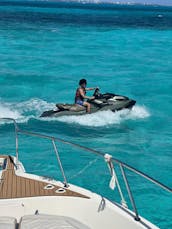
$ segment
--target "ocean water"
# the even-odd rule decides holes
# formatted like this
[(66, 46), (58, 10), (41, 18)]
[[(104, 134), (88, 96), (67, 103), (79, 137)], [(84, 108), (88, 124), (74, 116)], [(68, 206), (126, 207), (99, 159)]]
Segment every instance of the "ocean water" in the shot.
[[(150, 175), (170, 187), (172, 186), (172, 161), (171, 157), (172, 145), (172, 110), (171, 106), (172, 98), (172, 8), (168, 7), (146, 6), (120, 6), (101, 4), (89, 4), (23, 1), (0, 1), (0, 10), (0, 117), (11, 117), (16, 119), (21, 129), (33, 131), (55, 136), (107, 153)], [(75, 91), (80, 78), (87, 78), (89, 87), (99, 86), (102, 92), (110, 92), (125, 95), (136, 100), (138, 104), (130, 111), (126, 110), (114, 113), (109, 111), (86, 115), (81, 117), (63, 117), (56, 119), (44, 119), (38, 118), (43, 111), (54, 108), (56, 102), (73, 103)], [(117, 191), (111, 191), (108, 186), (110, 175), (103, 160), (81, 150), (57, 143), (67, 177), (70, 182), (103, 194), (113, 201), (120, 200)], [(134, 194), (139, 213), (146, 218), (161, 228), (172, 228), (172, 206), (171, 195), (133, 174), (128, 172), (130, 185)], [(28, 172), (53, 177), (57, 179), (61, 178), (51, 144), (49, 142), (20, 135), (19, 142), (19, 156)], [(0, 143), (1, 153), (8, 154), (15, 154), (13, 135), (13, 124), (1, 122), (0, 129)], [(130, 207), (127, 195), (125, 197)]]

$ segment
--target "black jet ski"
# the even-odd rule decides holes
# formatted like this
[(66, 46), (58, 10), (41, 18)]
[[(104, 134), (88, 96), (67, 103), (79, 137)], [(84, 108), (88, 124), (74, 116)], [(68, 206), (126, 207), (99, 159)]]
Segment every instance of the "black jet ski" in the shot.
[[(130, 109), (135, 105), (136, 101), (128, 98), (128, 97), (111, 93), (109, 93), (101, 94), (99, 89), (97, 88), (94, 93), (93, 96), (96, 98), (91, 100), (90, 99), (86, 100), (91, 104), (91, 113), (94, 113), (98, 111), (103, 111), (110, 110), (114, 112), (117, 111), (124, 109)], [(75, 104), (56, 104), (56, 109), (43, 112), (40, 117), (57, 117), (69, 115), (82, 115), (86, 114), (86, 108), (82, 106)]]

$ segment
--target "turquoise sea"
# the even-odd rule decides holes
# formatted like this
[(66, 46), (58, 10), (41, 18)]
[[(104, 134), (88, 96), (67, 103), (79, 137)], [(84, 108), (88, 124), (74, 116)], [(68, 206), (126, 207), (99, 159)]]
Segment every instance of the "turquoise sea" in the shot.
[[(172, 88), (172, 7), (144, 6), (122, 6), (102, 4), (64, 3), (31, 1), (13, 1), (0, 1), (0, 117), (11, 117), (16, 119), (21, 129), (52, 135), (110, 154), (119, 159), (159, 180), (167, 186), (172, 187)], [(66, 117), (55, 119), (42, 119), (38, 117), (45, 110), (54, 108), (56, 102), (73, 103), (75, 91), (80, 78), (87, 78), (89, 87), (99, 86), (102, 92), (110, 92), (125, 95), (136, 100), (138, 104), (130, 111), (122, 111), (114, 113), (109, 111), (78, 117)], [(96, 192), (101, 193), (113, 201), (120, 200), (117, 191), (111, 191), (108, 186), (110, 176), (103, 159), (61, 143), (57, 144), (69, 182), (86, 187)], [(172, 202), (171, 195), (132, 173), (128, 173), (131, 187), (134, 194), (139, 213), (146, 218), (161, 228), (168, 229), (172, 228)], [(28, 172), (61, 179), (52, 146), (47, 140), (43, 141), (20, 135), (19, 144), (19, 157)], [(0, 145), (1, 153), (15, 155), (13, 125), (9, 123), (0, 122)], [(128, 203), (128, 198), (125, 194)]]

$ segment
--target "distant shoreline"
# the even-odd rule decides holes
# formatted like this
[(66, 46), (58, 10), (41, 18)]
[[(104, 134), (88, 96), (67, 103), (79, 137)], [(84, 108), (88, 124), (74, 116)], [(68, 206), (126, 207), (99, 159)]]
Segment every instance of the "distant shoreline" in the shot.
[(34, 6), (38, 7), (41, 6), (56, 7), (54, 6), (61, 7), (70, 7), (68, 8), (76, 7), (91, 8), (105, 8), (109, 9), (118, 8), (129, 7), (137, 9), (142, 8), (144, 7), (149, 9), (150, 7), (156, 9), (167, 8), (172, 9), (172, 5), (166, 5), (168, 4), (163, 5), (163, 4), (135, 3), (129, 2), (125, 3), (121, 3), (117, 1), (115, 2), (111, 2), (113, 1), (109, 0), (109, 2), (94, 2), (94, 0), (89, 1), (91, 2), (84, 1), (66, 0), (59, 0), (61, 1), (53, 0), (1, 0), (0, 3), (0, 5), (8, 5), (27, 6)]

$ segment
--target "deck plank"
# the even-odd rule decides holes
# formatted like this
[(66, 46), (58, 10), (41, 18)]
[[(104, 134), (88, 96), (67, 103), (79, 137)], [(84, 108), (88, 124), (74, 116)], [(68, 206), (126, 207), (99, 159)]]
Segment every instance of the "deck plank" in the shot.
[(29, 197), (42, 196), (70, 196), (75, 197), (90, 198), (86, 196), (76, 192), (66, 189), (66, 192), (62, 193), (56, 193), (55, 191), (60, 188), (62, 188), (56, 185), (55, 184), (53, 189), (51, 189), (47, 190), (43, 188), (48, 184), (51, 184), (51, 181), (41, 181), (16, 175), (15, 171), (15, 167), (13, 162), (14, 161), (10, 160), (9, 156), (0, 155), (0, 157), (7, 158), (7, 163), (6, 168), (2, 173), (2, 175), (0, 185), (0, 199), (19, 198)]
[(29, 197), (30, 195), (30, 188), (29, 181), (30, 180), (26, 179), (26, 190), (25, 188), (26, 194), (25, 192), (26, 197)]

